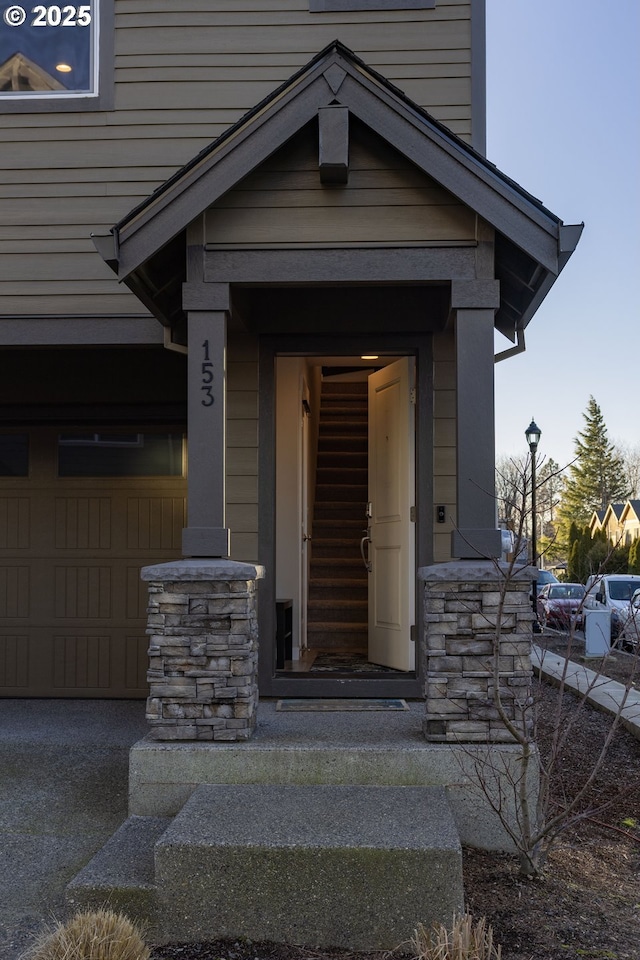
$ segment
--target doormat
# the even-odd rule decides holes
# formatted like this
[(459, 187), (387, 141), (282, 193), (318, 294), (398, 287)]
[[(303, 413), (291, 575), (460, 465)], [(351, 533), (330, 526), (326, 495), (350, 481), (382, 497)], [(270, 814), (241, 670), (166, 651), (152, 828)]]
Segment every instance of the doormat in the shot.
[(310, 672), (337, 672), (360, 673), (389, 673), (393, 674), (402, 672), (392, 668), (370, 662), (365, 654), (319, 653), (310, 668)]
[(297, 711), (310, 712), (387, 711), (408, 711), (409, 707), (404, 699), (375, 698), (368, 699), (324, 698), (320, 699), (293, 699), (277, 700), (276, 710), (282, 712), (293, 712)]

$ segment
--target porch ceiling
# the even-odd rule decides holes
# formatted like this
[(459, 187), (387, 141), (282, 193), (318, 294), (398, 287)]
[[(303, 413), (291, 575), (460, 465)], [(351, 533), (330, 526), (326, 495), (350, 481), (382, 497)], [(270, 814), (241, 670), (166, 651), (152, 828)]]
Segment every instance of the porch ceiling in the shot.
[(337, 40), (168, 180), (159, 189), (112, 228), (110, 238), (95, 238), (96, 246), (107, 263), (163, 323), (172, 326), (182, 321), (181, 286), (185, 278), (186, 228), (207, 208), (242, 180), (315, 117), (321, 107), (340, 104), (425, 173), (489, 223), (496, 231), (495, 274), (501, 285), (501, 302), (496, 314), (496, 327), (512, 339), (525, 327), (568, 260), (579, 239), (582, 226), (567, 226), (554, 214), (360, 60)]

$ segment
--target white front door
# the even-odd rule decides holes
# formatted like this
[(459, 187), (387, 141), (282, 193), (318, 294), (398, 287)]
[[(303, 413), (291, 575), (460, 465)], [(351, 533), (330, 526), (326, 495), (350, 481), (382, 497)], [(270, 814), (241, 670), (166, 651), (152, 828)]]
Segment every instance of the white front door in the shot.
[(414, 362), (412, 358), (404, 357), (369, 376), (369, 559), (370, 563), (368, 657), (371, 662), (406, 671), (413, 670), (415, 666), (415, 645), (412, 641), (412, 627), (415, 622), (415, 552), (412, 510), (415, 504), (415, 460), (413, 386)]

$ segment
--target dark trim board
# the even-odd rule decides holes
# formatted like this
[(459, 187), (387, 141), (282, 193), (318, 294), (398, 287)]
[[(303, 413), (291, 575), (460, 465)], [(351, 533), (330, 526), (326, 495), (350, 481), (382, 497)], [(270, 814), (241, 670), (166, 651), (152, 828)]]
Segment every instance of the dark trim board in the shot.
[[(420, 657), (423, 629), (421, 596), (416, 589), (416, 674), (412, 677), (380, 675), (374, 678), (276, 673), (275, 508), (276, 498), (275, 475), (275, 357), (280, 354), (304, 356), (359, 355), (371, 345), (369, 339), (350, 336), (340, 337), (334, 336), (261, 337), (259, 359), (259, 408), (260, 428), (259, 451), (259, 563), (265, 567), (265, 577), (258, 587), (258, 610), (260, 629), (259, 681), (260, 697), (290, 696), (303, 697), (335, 696), (364, 697), (393, 696), (417, 698), (423, 695), (423, 667)], [(433, 519), (430, 505), (433, 500), (432, 335), (424, 334), (407, 336), (381, 335), (379, 339), (381, 354), (416, 357), (416, 476), (422, 478), (416, 485), (416, 583), (418, 568), (433, 563)]]

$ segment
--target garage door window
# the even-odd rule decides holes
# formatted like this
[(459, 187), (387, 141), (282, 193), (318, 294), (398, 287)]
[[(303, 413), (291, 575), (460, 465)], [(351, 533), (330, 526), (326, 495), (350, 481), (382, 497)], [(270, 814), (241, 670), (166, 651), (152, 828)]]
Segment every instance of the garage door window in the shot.
[(183, 477), (183, 457), (184, 435), (180, 433), (139, 433), (119, 434), (106, 432), (102, 433), (61, 434), (58, 439), (58, 476), (67, 478), (78, 477)]
[(29, 443), (27, 434), (11, 434), (7, 435), (0, 435), (0, 477), (27, 477), (29, 470)]

